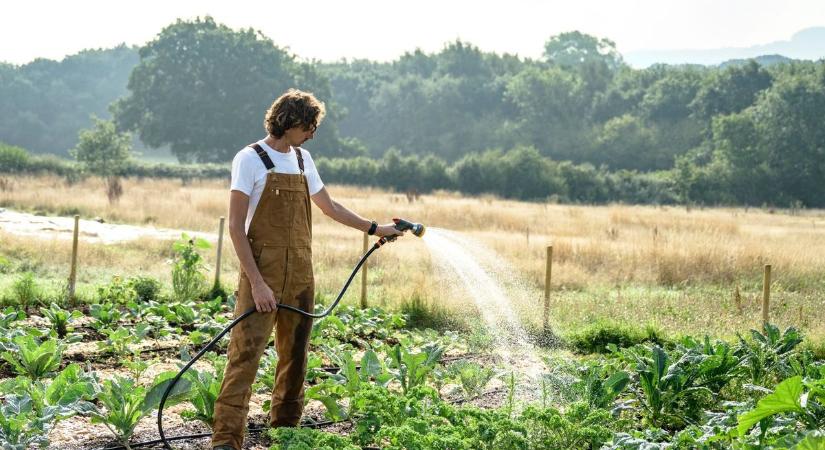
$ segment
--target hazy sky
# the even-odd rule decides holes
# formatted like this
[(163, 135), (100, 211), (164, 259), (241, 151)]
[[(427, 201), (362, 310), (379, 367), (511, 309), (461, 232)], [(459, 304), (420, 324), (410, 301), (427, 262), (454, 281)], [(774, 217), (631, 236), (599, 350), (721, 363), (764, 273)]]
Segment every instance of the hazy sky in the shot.
[(40, 1), (6, 0), (0, 4), (0, 60), (22, 65), (37, 57), (58, 59), (86, 48), (109, 48), (119, 43), (144, 44), (176, 19), (208, 15), (233, 28), (254, 27), (303, 59), (337, 60), (343, 57), (392, 60), (404, 52), (420, 48), (428, 52), (440, 50), (446, 42), (460, 38), (488, 51), (516, 53), (522, 56), (539, 57), (547, 37), (565, 31), (577, 30), (614, 40), (620, 52), (653, 49), (702, 49), (724, 47), (744, 47), (789, 39), (795, 32), (808, 27), (825, 25), (825, 0), (699, 0), (681, 1), (659, 0), (569, 0), (565, 2), (529, 0), (484, 1), (420, 0), (407, 2), (388, 0), (296, 0), (290, 1), (212, 0), (120, 1), (112, 0)]

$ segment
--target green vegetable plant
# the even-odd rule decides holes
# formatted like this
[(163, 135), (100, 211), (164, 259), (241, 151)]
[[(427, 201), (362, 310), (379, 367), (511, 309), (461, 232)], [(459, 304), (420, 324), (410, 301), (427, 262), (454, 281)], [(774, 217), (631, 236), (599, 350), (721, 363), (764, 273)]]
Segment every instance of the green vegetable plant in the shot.
[(278, 360), (278, 356), (274, 347), (268, 346), (265, 350), (259, 362), (255, 384), (253, 384), (253, 389), (257, 392), (271, 392), (274, 386), (276, 369)]
[(0, 392), (15, 392), (12, 394), (4, 395), (0, 401), (0, 443), (3, 449), (27, 449), (35, 447), (43, 448), (48, 445), (48, 432), (56, 422), (70, 417), (75, 414), (79, 406), (94, 397), (96, 381), (92, 375), (83, 371), (77, 364), (71, 364), (59, 373), (47, 387), (42, 381), (35, 381), (22, 377), (6, 380), (0, 383)]
[(751, 383), (762, 386), (770, 385), (792, 372), (788, 360), (793, 354), (794, 349), (803, 341), (801, 333), (791, 326), (782, 333), (775, 325), (767, 323), (763, 327), (763, 333), (756, 330), (750, 330), (751, 338), (746, 339), (739, 335), (739, 344), (734, 352), (742, 360), (745, 372), (748, 376)]
[(40, 380), (35, 381), (21, 376), (3, 381), (0, 385), (0, 392), (6, 392), (25, 393), (31, 400), (34, 412), (42, 419), (61, 420), (72, 416), (77, 411), (72, 407), (82, 400), (91, 400), (96, 394), (97, 380), (91, 372), (85, 371), (77, 364), (71, 364), (58, 374), (47, 386)]
[(52, 303), (49, 308), (41, 307), (40, 310), (41, 314), (48, 320), (52, 329), (57, 334), (58, 338), (63, 339), (67, 337), (68, 333), (74, 331), (74, 328), (69, 325), (84, 315), (81, 312), (76, 310), (70, 312), (61, 308), (56, 303)]
[(214, 405), (219, 393), (223, 379), (226, 362), (226, 358), (215, 358), (213, 361), (214, 372), (206, 371), (200, 371), (191, 367), (184, 377), (191, 383), (192, 389), (189, 401), (195, 409), (182, 412), (181, 416), (186, 420), (198, 420), (203, 422), (212, 429), (214, 422)]
[(449, 372), (458, 382), (465, 400), (469, 400), (480, 396), (489, 382), (496, 376), (496, 372), (492, 368), (486, 367), (471, 361), (458, 361), (449, 366)]
[(52, 424), (51, 418), (44, 418), (38, 415), (34, 409), (31, 397), (26, 394), (12, 394), (4, 397), (0, 405), (0, 443), (4, 450), (27, 450), (31, 448), (45, 448), (49, 442), (47, 436)]
[(308, 428), (299, 428), (283, 427), (270, 430), (269, 434), (275, 445), (273, 448), (293, 450), (359, 450), (362, 448), (355, 445), (345, 437), (332, 433), (325, 432)]
[[(104, 408), (87, 402), (82, 410), (90, 416), (92, 423), (100, 423), (105, 425), (110, 431), (127, 450), (131, 450), (129, 441), (139, 421), (158, 407), (162, 396), (176, 374), (169, 371), (158, 376), (152, 386), (148, 391), (143, 387), (135, 384), (132, 380), (119, 376), (104, 382), (103, 387), (98, 396), (98, 401)], [(182, 379), (176, 385), (167, 399), (166, 406), (171, 406), (186, 400), (191, 386), (188, 380)]]
[(122, 315), (117, 305), (113, 303), (108, 302), (104, 303), (91, 304), (89, 313), (95, 320), (90, 323), (90, 326), (96, 330), (100, 331), (105, 328), (111, 328), (118, 323)]
[(804, 380), (800, 375), (785, 380), (778, 384), (772, 393), (760, 399), (755, 408), (739, 416), (737, 429), (740, 436), (745, 435), (755, 424), (762, 423), (762, 436), (770, 423), (766, 422), (780, 414), (789, 414), (796, 418), (805, 428), (812, 431), (825, 429), (825, 379), (815, 380)]
[(105, 335), (106, 339), (97, 343), (98, 348), (103, 352), (110, 353), (121, 358), (131, 353), (131, 351), (129, 346), (135, 343), (137, 338), (129, 329), (123, 327), (119, 327), (116, 329), (103, 328), (100, 332)]
[(374, 384), (383, 387), (394, 377), (388, 372), (373, 350), (369, 349), (362, 356), (359, 369), (350, 352), (332, 353), (330, 355), (334, 364), (341, 368), (339, 372), (328, 376), (324, 381), (307, 389), (305, 396), (310, 399), (314, 399), (323, 403), (327, 410), (328, 415), (336, 421), (350, 416), (352, 411), (346, 412), (339, 403), (343, 398), (353, 398), (363, 387)]
[(427, 345), (422, 351), (413, 353), (406, 348), (399, 344), (394, 346), (390, 352), (391, 368), (391, 372), (400, 383), (405, 395), (412, 388), (424, 384), (428, 377), (440, 360), (443, 354), (444, 348), (436, 344)]
[(698, 367), (702, 360), (702, 356), (692, 352), (686, 352), (677, 361), (671, 361), (667, 354), (662, 348), (657, 345), (649, 349), (649, 354), (637, 354), (637, 362), (636, 371), (638, 375), (641, 392), (638, 398), (646, 416), (652, 425), (662, 427), (680, 427), (692, 419), (688, 416), (698, 407), (697, 396), (701, 394), (713, 395), (712, 391), (698, 382), (699, 372)]
[(199, 309), (194, 302), (190, 301), (185, 303), (176, 302), (168, 304), (164, 304), (153, 302), (149, 308), (150, 313), (166, 320), (171, 324), (181, 327), (186, 327), (191, 328), (199, 317)]
[(599, 448), (610, 439), (613, 433), (609, 427), (613, 420), (609, 412), (603, 409), (592, 409), (586, 404), (582, 402), (570, 404), (563, 413), (554, 408), (538, 408), (534, 406), (528, 406), (523, 412), (519, 421), (527, 430), (529, 449), (565, 450), (570, 449), (595, 449)]
[(9, 363), (17, 374), (26, 376), (33, 380), (37, 380), (46, 377), (50, 375), (59, 368), (62, 358), (63, 346), (53, 339), (47, 339), (42, 342), (36, 338), (30, 335), (23, 335), (13, 338), (13, 351), (6, 351), (2, 353), (2, 358)]
[(18, 308), (14, 307), (8, 307), (1, 311), (0, 312), (0, 329), (5, 329), (9, 327), (13, 322), (25, 319), (26, 316), (24, 312)]
[(581, 392), (583, 400), (592, 408), (609, 408), (628, 385), (630, 381), (630, 377), (628, 373), (619, 370), (612, 371), (600, 364), (592, 363), (579, 368), (580, 380), (573, 384), (573, 388)]

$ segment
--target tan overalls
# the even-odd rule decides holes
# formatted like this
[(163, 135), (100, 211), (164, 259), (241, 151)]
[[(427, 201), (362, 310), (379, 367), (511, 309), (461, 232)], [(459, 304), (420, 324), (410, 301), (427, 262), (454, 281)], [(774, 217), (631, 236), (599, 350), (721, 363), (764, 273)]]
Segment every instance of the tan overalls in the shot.
[[(311, 319), (294, 312), (277, 310), (269, 313), (254, 313), (242, 321), (231, 331), (226, 370), (220, 393), (216, 401), (212, 446), (228, 445), (238, 450), (242, 448), (252, 384), (259, 366), (259, 362), (274, 327), (276, 331), (275, 344), (278, 356), (275, 380), (271, 401), (270, 426), (295, 426), (299, 424), (304, 404), (304, 383), (307, 361), (307, 352), (312, 323)], [(301, 151), (295, 148), (301, 174), (287, 174), (268, 172), (264, 190), (255, 211), (247, 234), (256, 264), (264, 280), (279, 301), (310, 312), (314, 311), (314, 283), (311, 255), (311, 217), (310, 200)], [(235, 317), (254, 306), (249, 278), (241, 271), (235, 309)], [(258, 144), (251, 144), (269, 171), (274, 167), (270, 159)]]

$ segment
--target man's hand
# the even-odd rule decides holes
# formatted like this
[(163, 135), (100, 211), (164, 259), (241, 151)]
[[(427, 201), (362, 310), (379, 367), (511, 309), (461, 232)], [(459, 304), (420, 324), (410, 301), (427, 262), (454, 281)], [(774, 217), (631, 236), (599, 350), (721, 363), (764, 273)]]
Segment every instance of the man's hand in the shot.
[(380, 237), (391, 236), (402, 236), (403, 232), (396, 229), (394, 223), (389, 223), (391, 224), (380, 225), (376, 228), (375, 235)]
[(266, 283), (262, 281), (257, 282), (252, 285), (252, 294), (255, 305), (258, 312), (271, 312), (276, 310), (277, 306), (276, 306), (279, 300), (275, 298), (272, 290)]

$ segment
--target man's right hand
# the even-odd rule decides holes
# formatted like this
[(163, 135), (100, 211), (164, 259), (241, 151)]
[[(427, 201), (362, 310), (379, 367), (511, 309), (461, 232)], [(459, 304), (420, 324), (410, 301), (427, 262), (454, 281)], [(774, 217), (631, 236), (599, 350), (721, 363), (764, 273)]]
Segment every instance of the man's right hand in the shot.
[(278, 301), (275, 297), (273, 291), (266, 283), (262, 281), (252, 284), (252, 294), (255, 305), (258, 312), (271, 312), (276, 310)]

